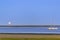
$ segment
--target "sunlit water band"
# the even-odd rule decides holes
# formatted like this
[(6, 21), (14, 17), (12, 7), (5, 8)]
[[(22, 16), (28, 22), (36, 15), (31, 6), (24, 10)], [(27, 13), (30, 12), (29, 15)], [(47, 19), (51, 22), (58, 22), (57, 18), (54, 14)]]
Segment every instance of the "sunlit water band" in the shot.
[(55, 27), (58, 29), (47, 29), (50, 27), (0, 27), (0, 33), (55, 33), (60, 34), (60, 27)]

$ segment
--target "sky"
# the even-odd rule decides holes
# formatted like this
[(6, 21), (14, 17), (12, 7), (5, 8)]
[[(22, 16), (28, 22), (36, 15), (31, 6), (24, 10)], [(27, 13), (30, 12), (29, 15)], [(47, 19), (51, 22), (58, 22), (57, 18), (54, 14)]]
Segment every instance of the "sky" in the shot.
[(9, 21), (13, 22), (11, 23), (14, 24), (41, 24), (39, 25), (44, 24), (60, 24), (60, 0), (0, 0), (0, 24), (8, 24)]

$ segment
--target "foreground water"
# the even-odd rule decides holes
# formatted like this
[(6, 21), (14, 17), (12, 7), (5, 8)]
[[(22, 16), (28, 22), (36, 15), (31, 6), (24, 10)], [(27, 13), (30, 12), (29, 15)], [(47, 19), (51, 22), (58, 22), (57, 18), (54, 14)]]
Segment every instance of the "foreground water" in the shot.
[(0, 33), (56, 33), (60, 34), (60, 27), (56, 27), (59, 29), (50, 30), (48, 28), (50, 27), (0, 27)]

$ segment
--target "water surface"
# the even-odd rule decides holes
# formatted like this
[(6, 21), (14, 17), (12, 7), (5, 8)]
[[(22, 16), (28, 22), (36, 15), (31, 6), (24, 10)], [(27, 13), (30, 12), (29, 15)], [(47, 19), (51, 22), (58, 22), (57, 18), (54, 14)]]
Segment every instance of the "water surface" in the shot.
[(59, 29), (53, 30), (49, 30), (48, 28), (50, 27), (0, 27), (0, 33), (59, 33), (60, 35), (60, 27), (56, 27)]

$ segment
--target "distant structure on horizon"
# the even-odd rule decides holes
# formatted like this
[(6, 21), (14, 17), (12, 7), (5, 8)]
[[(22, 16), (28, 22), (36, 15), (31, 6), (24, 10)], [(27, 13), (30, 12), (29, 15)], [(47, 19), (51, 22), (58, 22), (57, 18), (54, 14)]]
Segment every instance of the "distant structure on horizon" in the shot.
[(12, 24), (9, 20), (8, 24), (11, 25)]

